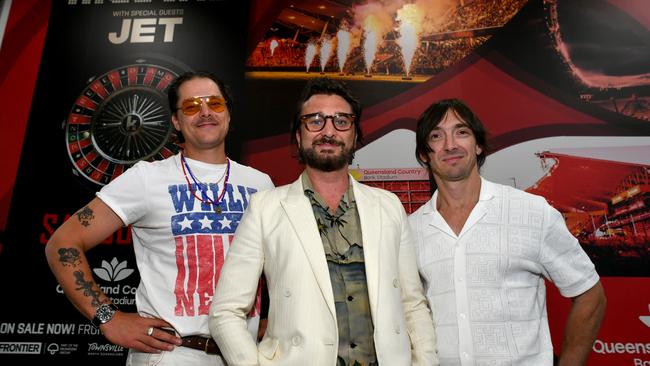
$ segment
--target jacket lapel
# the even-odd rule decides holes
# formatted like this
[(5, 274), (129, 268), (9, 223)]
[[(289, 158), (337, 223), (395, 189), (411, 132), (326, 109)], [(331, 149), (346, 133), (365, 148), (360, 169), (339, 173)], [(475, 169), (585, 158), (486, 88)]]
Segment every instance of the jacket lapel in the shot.
[(318, 284), (324, 298), (335, 320), (336, 318), (336, 313), (330, 277), (323, 246), (311, 205), (304, 192), (301, 180), (300, 178), (290, 185), (287, 197), (280, 202), (298, 238), (311, 267), (315, 278)]
[(382, 228), (381, 223), (380, 207), (377, 199), (369, 189), (357, 182), (350, 176), (359, 215), (362, 235), (367, 284), (371, 310), (373, 317), (377, 314), (377, 305), (379, 282), (379, 265), (380, 261), (379, 254), (379, 248)]

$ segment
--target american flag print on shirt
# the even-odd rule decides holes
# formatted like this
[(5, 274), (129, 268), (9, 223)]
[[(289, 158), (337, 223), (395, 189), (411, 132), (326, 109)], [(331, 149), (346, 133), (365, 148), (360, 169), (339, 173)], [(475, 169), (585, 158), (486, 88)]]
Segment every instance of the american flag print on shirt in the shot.
[[(227, 184), (223, 199), (218, 204), (221, 210), (216, 210), (210, 200), (205, 199), (206, 194), (213, 202), (218, 197), (223, 186), (199, 183), (201, 184), (191, 184), (191, 192), (187, 184), (169, 185), (168, 190), (176, 213), (171, 218), (171, 228), (174, 239), (177, 272), (174, 291), (176, 300), (174, 312), (178, 316), (186, 316), (207, 315), (227, 251), (231, 243), (244, 211), (248, 206), (250, 195), (256, 192), (256, 188)], [(261, 306), (261, 289), (258, 287), (258, 294), (250, 316), (259, 314)], [(197, 199), (192, 192), (203, 198), (203, 202)]]

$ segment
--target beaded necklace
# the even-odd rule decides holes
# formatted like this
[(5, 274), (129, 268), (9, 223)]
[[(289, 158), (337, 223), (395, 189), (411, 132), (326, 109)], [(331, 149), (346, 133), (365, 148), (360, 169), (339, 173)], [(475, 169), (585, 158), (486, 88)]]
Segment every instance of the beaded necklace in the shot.
[(195, 198), (202, 202), (209, 201), (207, 202), (211, 203), (215, 213), (220, 214), (222, 211), (220, 205), (219, 205), (225, 194), (230, 172), (230, 160), (226, 157), (227, 164), (226, 169), (224, 173), (221, 177), (216, 183), (217, 185), (225, 177), (222, 189), (216, 201), (212, 199), (207, 196), (206, 192), (201, 191), (203, 198), (199, 197), (193, 189), (188, 177), (188, 173), (197, 187), (203, 183), (197, 180), (193, 174), (183, 154), (181, 152), (181, 158), (183, 171), (186, 181), (191, 192)]

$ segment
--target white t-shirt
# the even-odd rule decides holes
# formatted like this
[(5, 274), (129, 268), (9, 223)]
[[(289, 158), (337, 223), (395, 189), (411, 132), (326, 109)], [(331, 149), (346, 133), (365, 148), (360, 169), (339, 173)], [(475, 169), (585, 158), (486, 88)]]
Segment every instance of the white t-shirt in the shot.
[[(274, 187), (269, 175), (230, 160), (230, 173), (223, 198), (220, 202), (221, 212), (217, 212), (209, 201), (202, 196), (201, 190), (205, 191), (209, 198), (216, 201), (222, 191), (225, 177), (226, 164), (210, 164), (185, 158), (196, 180), (200, 182), (198, 188), (187, 171), (187, 177), (195, 194), (204, 201), (197, 199), (189, 189), (179, 154), (161, 161), (151, 162), (139, 162), (99, 191), (96, 195), (113, 210), (126, 225), (131, 225), (135, 255), (141, 278), (136, 294), (137, 311), (144, 316), (152, 316), (169, 322), (181, 336), (198, 335), (209, 336), (208, 313), (221, 268), (236, 229), (252, 193)], [(255, 338), (259, 322), (260, 296), (252, 312), (248, 327)]]
[(552, 346), (546, 310), (545, 278), (553, 282), (565, 297), (574, 297), (593, 287), (600, 280), (593, 264), (566, 226), (562, 215), (541, 197), (482, 179), (479, 201), (470, 214), (460, 234), (456, 235), (436, 208), (437, 190), (430, 201), (408, 217), (415, 236), (418, 264), (432, 312), (437, 336), (440, 365), (553, 365)]

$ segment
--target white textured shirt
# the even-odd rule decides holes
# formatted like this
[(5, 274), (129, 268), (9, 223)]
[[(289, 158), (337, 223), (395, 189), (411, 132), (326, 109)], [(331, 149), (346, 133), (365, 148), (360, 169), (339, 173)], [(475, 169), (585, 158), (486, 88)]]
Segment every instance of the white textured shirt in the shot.
[(436, 326), (438, 353), (441, 365), (485, 366), (518, 365), (552, 365), (553, 354), (546, 309), (545, 279), (551, 280), (565, 297), (574, 297), (593, 287), (600, 280), (594, 266), (575, 238), (568, 230), (561, 214), (546, 202), (543, 197), (481, 179), (480, 196), (459, 235), (455, 234), (436, 208), (438, 192), (434, 192), (433, 198), (409, 217), (415, 235), (419, 269)]

